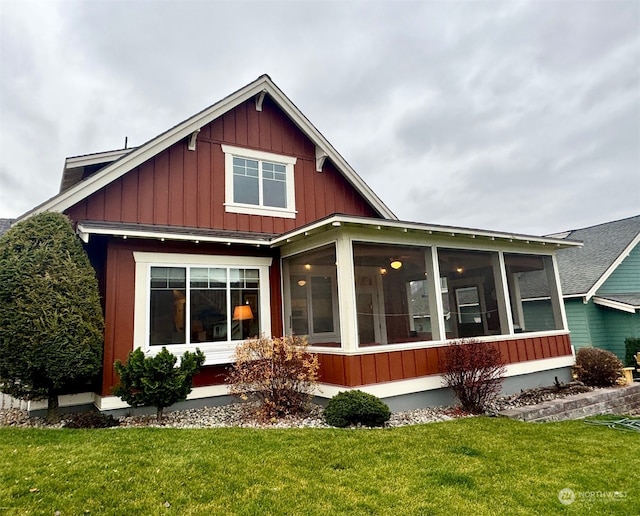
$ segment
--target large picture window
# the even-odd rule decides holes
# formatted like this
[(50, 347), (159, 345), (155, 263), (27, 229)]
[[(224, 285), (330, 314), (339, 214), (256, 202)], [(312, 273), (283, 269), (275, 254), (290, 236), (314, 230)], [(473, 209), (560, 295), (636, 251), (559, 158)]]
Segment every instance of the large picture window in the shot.
[(259, 270), (255, 269), (188, 267), (150, 267), (150, 297), (149, 346), (164, 346), (174, 344), (229, 341), (240, 340), (260, 334), (259, 293)]
[[(271, 258), (216, 257), (144, 253), (134, 253), (136, 260), (136, 319), (135, 338), (138, 345), (151, 351), (166, 346), (178, 352), (198, 347), (209, 356), (215, 356), (216, 360), (206, 363), (221, 363), (227, 361), (236, 343), (247, 338), (270, 333), (270, 319), (268, 273)], [(185, 263), (179, 263), (181, 258)]]
[(226, 185), (226, 210), (232, 212), (265, 215), (281, 217), (295, 217), (294, 168), (297, 158), (225, 145), (221, 145), (225, 155)]

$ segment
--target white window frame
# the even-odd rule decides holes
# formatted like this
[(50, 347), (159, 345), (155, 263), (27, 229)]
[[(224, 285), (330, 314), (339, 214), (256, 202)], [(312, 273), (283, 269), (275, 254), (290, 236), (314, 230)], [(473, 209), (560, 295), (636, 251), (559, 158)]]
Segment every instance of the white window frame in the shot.
[[(222, 149), (225, 154), (225, 211), (232, 213), (236, 213), (287, 218), (296, 218), (296, 212), (295, 206), (294, 166), (298, 159), (294, 157), (221, 144)], [(260, 161), (258, 178), (259, 190), (259, 204), (246, 204), (234, 202), (234, 193), (233, 162), (234, 157)], [(286, 178), (286, 208), (271, 207), (262, 205), (263, 199), (262, 193), (263, 189), (262, 162), (276, 163), (285, 166)]]
[[(154, 356), (160, 352), (163, 346), (151, 346), (149, 342), (150, 310), (150, 275), (151, 267), (179, 267), (184, 268), (197, 267), (242, 268), (259, 269), (259, 315), (261, 335), (271, 337), (271, 317), (269, 275), (272, 258), (266, 257), (220, 256), (193, 255), (162, 253), (134, 252), (135, 269), (134, 334), (133, 348), (141, 348), (147, 356)], [(174, 344), (166, 345), (167, 349), (175, 355), (181, 355), (186, 351), (193, 351), (198, 347), (205, 355), (205, 365), (232, 363), (233, 352), (241, 340), (204, 343)]]
[[(309, 332), (306, 336), (310, 344), (321, 343), (330, 340), (339, 340), (340, 336), (337, 285), (337, 279), (336, 270), (332, 268), (319, 266), (315, 266), (313, 272), (306, 271), (302, 269), (298, 269), (292, 273), (290, 268), (288, 278), (292, 276), (302, 276), (309, 286), (306, 292), (307, 322)], [(313, 302), (311, 287), (313, 277), (320, 277), (329, 278), (331, 285), (331, 291), (332, 309), (334, 328), (333, 332), (315, 332), (313, 324)], [(290, 332), (292, 329), (292, 300), (289, 292), (289, 298), (288, 303), (290, 307), (288, 314), (290, 318)]]

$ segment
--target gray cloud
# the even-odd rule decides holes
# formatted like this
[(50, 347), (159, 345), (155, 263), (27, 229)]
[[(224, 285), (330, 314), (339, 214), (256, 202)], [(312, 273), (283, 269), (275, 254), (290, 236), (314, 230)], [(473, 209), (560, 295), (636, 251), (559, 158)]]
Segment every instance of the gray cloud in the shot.
[(640, 3), (624, 1), (477, 2), (91, 2), (3, 3), (0, 19), (0, 217), (15, 217), (56, 193), (64, 157), (121, 147), (127, 135), (132, 146), (143, 142), (267, 72), (401, 219), (519, 232), (545, 233), (594, 224), (640, 212)]

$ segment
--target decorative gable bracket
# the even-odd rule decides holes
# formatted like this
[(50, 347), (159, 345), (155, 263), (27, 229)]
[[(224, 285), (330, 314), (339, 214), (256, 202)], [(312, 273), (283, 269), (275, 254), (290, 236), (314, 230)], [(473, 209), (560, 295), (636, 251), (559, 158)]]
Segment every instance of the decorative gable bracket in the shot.
[(317, 145), (315, 149), (316, 163), (316, 172), (322, 172), (323, 166), (325, 161), (328, 156), (328, 154), (322, 149), (318, 146)]
[(255, 98), (255, 101), (256, 111), (261, 112), (264, 99), (267, 92), (266, 90), (262, 90)]
[(196, 129), (188, 138), (188, 150), (191, 151), (195, 151), (196, 149), (196, 142), (197, 136), (200, 131), (200, 129)]

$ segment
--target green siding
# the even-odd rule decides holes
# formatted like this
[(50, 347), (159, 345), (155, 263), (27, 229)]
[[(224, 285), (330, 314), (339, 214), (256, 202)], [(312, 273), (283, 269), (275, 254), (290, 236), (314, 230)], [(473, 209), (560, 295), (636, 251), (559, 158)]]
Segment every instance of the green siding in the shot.
[(570, 337), (572, 345), (577, 349), (591, 346), (591, 338), (590, 329), (588, 321), (587, 305), (583, 304), (582, 298), (565, 299), (565, 310), (567, 317), (568, 326), (571, 333)]
[(523, 304), (523, 311), (526, 331), (542, 331), (555, 329), (555, 325), (552, 307), (550, 301), (546, 300), (540, 300), (538, 301), (528, 301)]
[(583, 304), (581, 297), (580, 299), (565, 299), (565, 307), (569, 328), (571, 332), (571, 342), (576, 349), (592, 346), (608, 350), (614, 353), (623, 361), (625, 355), (624, 340), (629, 337), (640, 337), (640, 311), (633, 314), (596, 305), (591, 301), (587, 304)]
[(640, 311), (633, 314), (602, 307), (601, 311), (606, 314), (605, 320), (606, 332), (607, 332), (606, 343), (603, 347), (615, 353), (623, 362), (625, 358), (625, 347), (624, 342), (627, 337), (640, 337)]
[(626, 257), (604, 283), (598, 291), (597, 294), (605, 294), (636, 293), (640, 292), (640, 245), (636, 245), (629, 255)]

